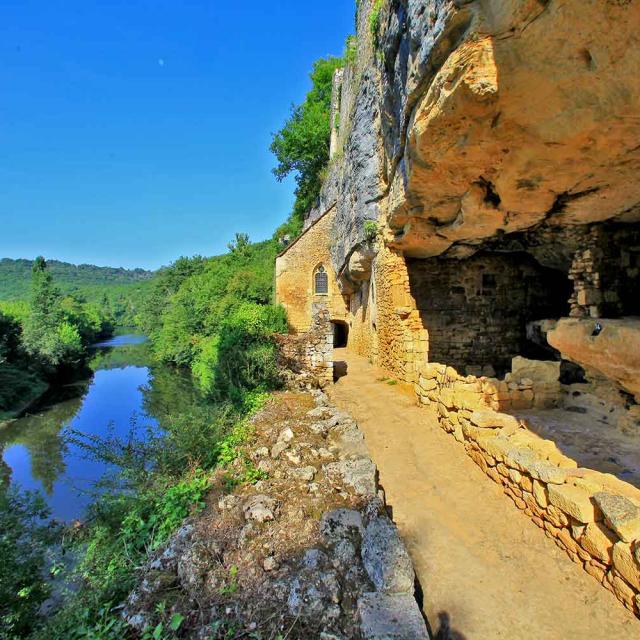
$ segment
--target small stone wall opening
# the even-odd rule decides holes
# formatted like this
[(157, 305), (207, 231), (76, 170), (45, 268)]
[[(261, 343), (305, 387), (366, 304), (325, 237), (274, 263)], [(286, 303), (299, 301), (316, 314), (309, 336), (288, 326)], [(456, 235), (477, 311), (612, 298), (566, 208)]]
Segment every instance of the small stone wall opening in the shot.
[(536, 320), (566, 316), (570, 310), (568, 302), (572, 288), (571, 283), (564, 272), (541, 266), (535, 259), (525, 252), (507, 253), (479, 253), (467, 260), (427, 259), (408, 259), (407, 263), (411, 290), (423, 323), (429, 334), (429, 361), (445, 363), (464, 373), (476, 375), (501, 376), (511, 369), (511, 359), (518, 354), (533, 359), (547, 360), (559, 357), (545, 344), (534, 342), (527, 333), (527, 325)]
[(334, 348), (343, 348), (347, 347), (348, 341), (349, 328), (346, 322), (340, 321), (332, 321), (333, 331), (333, 344)]

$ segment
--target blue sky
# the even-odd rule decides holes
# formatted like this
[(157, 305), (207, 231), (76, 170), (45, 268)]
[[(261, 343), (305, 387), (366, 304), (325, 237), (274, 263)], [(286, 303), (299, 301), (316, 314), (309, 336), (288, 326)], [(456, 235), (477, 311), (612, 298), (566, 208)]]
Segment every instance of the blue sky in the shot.
[(272, 132), (281, 127), (292, 102), (299, 102), (309, 88), (308, 73), (315, 58), (341, 53), (345, 37), (353, 31), (355, 0), (285, 0), (226, 2), (219, 0), (162, 0), (60, 1), (0, 0), (0, 257), (44, 257), (102, 265), (155, 268), (183, 255), (222, 253), (235, 231), (248, 232), (253, 240), (265, 239), (286, 217), (292, 205), (293, 180), (278, 185), (270, 172), (275, 160), (268, 150)]

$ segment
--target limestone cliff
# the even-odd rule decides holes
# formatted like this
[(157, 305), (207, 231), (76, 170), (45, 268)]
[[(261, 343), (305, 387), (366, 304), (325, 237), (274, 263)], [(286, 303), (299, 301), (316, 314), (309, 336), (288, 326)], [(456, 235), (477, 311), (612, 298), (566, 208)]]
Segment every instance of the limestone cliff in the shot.
[(343, 154), (325, 192), (325, 208), (335, 199), (340, 236), (333, 248), (334, 267), (342, 273), (350, 254), (362, 240), (362, 220), (377, 219), (382, 208), (393, 236), (389, 243), (411, 257), (468, 256), (491, 241), (516, 241), (521, 245), (550, 245), (537, 251), (551, 253), (566, 244), (545, 231), (613, 219), (626, 223), (640, 220), (640, 187), (634, 177), (640, 167), (638, 102), (640, 94), (638, 31), (640, 5), (624, 0), (574, 0), (567, 2), (528, 0), (392, 1), (383, 4), (375, 35), (370, 30), (371, 2), (360, 2), (358, 14), (358, 60), (354, 69), (343, 78), (343, 100), (351, 111), (339, 120), (343, 127)]

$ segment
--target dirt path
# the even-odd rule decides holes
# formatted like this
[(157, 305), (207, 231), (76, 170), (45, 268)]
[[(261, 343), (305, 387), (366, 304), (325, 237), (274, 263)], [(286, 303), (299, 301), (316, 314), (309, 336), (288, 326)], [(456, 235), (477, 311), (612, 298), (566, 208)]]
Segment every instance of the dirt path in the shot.
[(364, 359), (339, 351), (335, 359), (348, 361), (348, 374), (330, 390), (331, 399), (341, 408), (351, 413), (365, 434), (370, 453), (379, 468), (380, 478), (396, 521), (413, 558), (424, 593), (424, 610), (437, 640), (495, 640), (640, 639), (640, 622), (579, 567), (571, 562), (498, 488), (466, 455), (458, 443), (440, 429), (430, 411), (416, 407), (410, 394), (377, 379), (380, 375)]

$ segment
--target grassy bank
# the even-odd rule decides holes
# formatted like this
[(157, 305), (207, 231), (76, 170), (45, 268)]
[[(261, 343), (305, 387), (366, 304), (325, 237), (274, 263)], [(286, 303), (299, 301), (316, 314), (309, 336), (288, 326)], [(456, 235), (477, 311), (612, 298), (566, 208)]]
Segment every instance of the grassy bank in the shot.
[[(62, 580), (77, 587), (67, 595), (65, 605), (48, 621), (37, 617), (38, 606), (48, 597), (49, 584), (41, 579), (43, 568), (47, 565), (46, 550), (34, 542), (54, 533), (51, 529), (29, 515), (29, 498), (12, 494), (0, 507), (8, 518), (10, 510), (21, 515), (7, 519), (10, 539), (24, 541), (25, 546), (0, 548), (8, 572), (0, 571), (0, 591), (4, 596), (0, 605), (0, 640), (30, 638), (35, 640), (143, 638), (173, 638), (179, 630), (178, 622), (167, 619), (162, 629), (140, 635), (129, 629), (121, 619), (120, 606), (136, 583), (138, 569), (152, 552), (165, 543), (187, 517), (202, 508), (213, 474), (235, 462), (227, 480), (231, 485), (259, 480), (261, 475), (247, 459), (237, 460), (239, 448), (251, 434), (249, 417), (264, 404), (270, 390), (281, 386), (276, 364), (275, 334), (285, 326), (281, 309), (269, 306), (242, 304), (220, 324), (217, 348), (211, 355), (209, 374), (215, 387), (209, 401), (189, 409), (177, 409), (162, 433), (132, 432), (126, 439), (90, 437), (72, 433), (71, 442), (82, 447), (88, 456), (111, 464), (119, 471), (104, 478), (100, 488), (103, 492), (90, 509), (82, 526), (65, 529), (58, 538), (67, 552), (79, 558), (73, 574), (64, 576), (58, 561), (52, 567), (58, 582)], [(29, 568), (22, 565), (25, 548), (36, 549)]]
[[(72, 547), (83, 550), (75, 574), (69, 578), (83, 585), (56, 615), (36, 628), (27, 636), (35, 640), (120, 640), (124, 638), (144, 638), (165, 639), (178, 637), (180, 620), (168, 616), (162, 624), (139, 634), (130, 629), (120, 616), (120, 606), (137, 583), (137, 570), (146, 560), (149, 554), (162, 546), (181, 525), (186, 517), (198, 513), (204, 506), (204, 498), (216, 470), (227, 466), (237, 458), (240, 447), (251, 434), (248, 417), (261, 406), (267, 396), (263, 394), (247, 394), (243, 408), (224, 405), (191, 416), (181, 416), (165, 438), (134, 443), (134, 454), (130, 442), (85, 442), (96, 456), (116, 462), (121, 468), (112, 491), (92, 507), (87, 518), (88, 525), (73, 534)], [(229, 483), (254, 482), (260, 475), (248, 462), (241, 466), (242, 472), (229, 475)]]
[(34, 373), (14, 365), (6, 364), (0, 364), (0, 425), (5, 421), (17, 417), (45, 393), (49, 386), (46, 382)]

